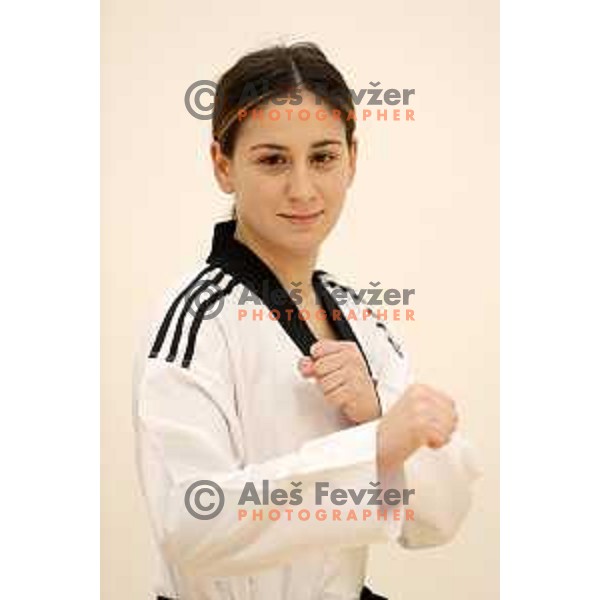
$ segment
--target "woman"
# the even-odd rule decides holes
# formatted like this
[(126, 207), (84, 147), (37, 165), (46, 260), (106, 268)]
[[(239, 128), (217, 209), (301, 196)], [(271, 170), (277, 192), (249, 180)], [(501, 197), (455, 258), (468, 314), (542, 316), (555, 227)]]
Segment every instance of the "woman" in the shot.
[[(247, 55), (222, 76), (216, 91), (211, 152), (215, 176), (222, 191), (234, 195), (234, 218), (215, 225), (211, 253), (172, 295), (151, 329), (136, 370), (134, 415), (140, 472), (163, 568), (157, 587), (157, 598), (202, 599), (346, 600), (377, 597), (364, 584), (368, 544), (393, 540), (407, 548), (437, 545), (451, 540), (469, 508), (470, 484), (477, 474), (469, 458), (467, 443), (455, 432), (458, 417), (453, 401), (440, 391), (412, 383), (405, 352), (380, 320), (330, 274), (316, 268), (320, 246), (337, 222), (356, 169), (357, 154), (351, 93), (339, 72), (313, 43), (274, 47)], [(390, 496), (379, 511), (365, 501), (342, 504), (332, 490), (371, 490), (404, 490), (406, 512), (393, 519)]]

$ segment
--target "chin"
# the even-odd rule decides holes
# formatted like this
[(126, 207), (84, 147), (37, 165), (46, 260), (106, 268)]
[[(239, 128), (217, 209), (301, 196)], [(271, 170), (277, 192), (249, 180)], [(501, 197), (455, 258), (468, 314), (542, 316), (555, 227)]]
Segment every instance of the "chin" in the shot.
[(313, 254), (317, 252), (324, 238), (323, 232), (311, 231), (304, 231), (302, 232), (295, 232), (286, 236), (280, 240), (280, 246), (282, 250), (291, 254), (300, 255)]

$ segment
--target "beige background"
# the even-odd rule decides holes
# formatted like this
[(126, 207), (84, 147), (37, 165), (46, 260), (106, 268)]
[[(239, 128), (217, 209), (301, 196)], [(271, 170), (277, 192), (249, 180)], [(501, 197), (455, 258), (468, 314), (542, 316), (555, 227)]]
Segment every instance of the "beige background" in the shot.
[(111, 600), (150, 599), (151, 568), (150, 535), (134, 467), (130, 388), (132, 354), (142, 322), (161, 295), (206, 251), (214, 222), (228, 213), (230, 200), (219, 192), (211, 174), (208, 152), (209, 123), (191, 118), (183, 104), (185, 89), (197, 79), (213, 79), (243, 53), (270, 42), (308, 39), (318, 42), (354, 88), (370, 87), (368, 81), (381, 81), (381, 88), (416, 88), (412, 101), (416, 122), (358, 122), (359, 170), (340, 223), (322, 251), (322, 265), (363, 288), (376, 279), (385, 287), (416, 288), (411, 304), (417, 321), (397, 324), (396, 330), (405, 338), (420, 380), (448, 391), (460, 403), (465, 430), (479, 450), (486, 477), (478, 482), (473, 510), (458, 538), (446, 547), (411, 552), (397, 547), (373, 546), (369, 573), (375, 589), (395, 600), (494, 600), (499, 596), (498, 375), (499, 222), (498, 85), (498, 10), (497, 1), (447, 0), (364, 4), (305, 2), (301, 5), (266, 2), (196, 2), (181, 0), (103, 0), (102, 11), (102, 599)]

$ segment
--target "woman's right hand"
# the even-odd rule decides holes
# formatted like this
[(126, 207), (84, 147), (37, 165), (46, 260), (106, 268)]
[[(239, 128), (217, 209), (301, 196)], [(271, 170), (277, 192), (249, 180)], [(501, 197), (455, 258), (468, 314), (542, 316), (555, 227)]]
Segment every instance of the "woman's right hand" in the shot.
[(452, 433), (456, 428), (458, 418), (454, 401), (441, 392), (423, 384), (412, 384), (405, 391), (402, 396), (381, 419), (378, 426), (377, 441), (377, 459), (380, 472), (395, 470), (414, 452), (423, 445), (432, 448), (439, 448), (447, 444)]

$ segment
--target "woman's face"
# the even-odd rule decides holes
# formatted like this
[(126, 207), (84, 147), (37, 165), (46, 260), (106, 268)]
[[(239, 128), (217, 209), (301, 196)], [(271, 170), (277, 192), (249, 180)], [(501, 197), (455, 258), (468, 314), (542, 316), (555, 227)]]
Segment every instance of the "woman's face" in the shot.
[(263, 104), (263, 119), (251, 117), (250, 111), (239, 128), (231, 161), (223, 156), (217, 143), (213, 143), (212, 153), (216, 174), (223, 191), (235, 193), (236, 218), (244, 231), (254, 240), (278, 251), (296, 254), (314, 254), (337, 221), (344, 203), (346, 192), (354, 176), (356, 161), (356, 142), (349, 148), (347, 143), (344, 122), (334, 118), (329, 108), (322, 101), (319, 105), (314, 94), (303, 91), (301, 104), (294, 105), (281, 99)]

